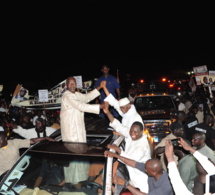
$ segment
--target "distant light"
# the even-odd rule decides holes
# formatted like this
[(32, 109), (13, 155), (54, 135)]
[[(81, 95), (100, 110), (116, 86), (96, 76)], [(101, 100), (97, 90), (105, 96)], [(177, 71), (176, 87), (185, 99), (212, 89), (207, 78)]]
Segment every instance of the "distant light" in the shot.
[(169, 87), (172, 88), (174, 87), (174, 84), (169, 84)]
[(162, 82), (166, 82), (168, 80), (166, 78), (162, 78)]
[(140, 83), (144, 83), (144, 80), (142, 79), (141, 78)]

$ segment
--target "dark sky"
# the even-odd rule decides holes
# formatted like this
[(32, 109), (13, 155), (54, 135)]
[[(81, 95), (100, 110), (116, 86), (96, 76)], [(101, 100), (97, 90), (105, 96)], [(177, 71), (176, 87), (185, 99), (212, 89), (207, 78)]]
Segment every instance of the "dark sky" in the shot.
[[(164, 74), (168, 74), (175, 70), (186, 69), (191, 69), (196, 66), (207, 65), (208, 69), (215, 70), (214, 49), (214, 37), (209, 37), (210, 26), (207, 26), (204, 21), (198, 19), (198, 15), (195, 19), (187, 17), (183, 20), (179, 17), (174, 17), (173, 13), (178, 11), (173, 10), (170, 15), (165, 13), (165, 10), (159, 10), (159, 5), (157, 8), (145, 7), (139, 11), (137, 3), (133, 9), (131, 4), (122, 4), (128, 7), (123, 9), (121, 3), (102, 1), (83, 1), (80, 5), (45, 4), (37, 9), (32, 8), (19, 10), (18, 15), (11, 11), (12, 18), (8, 12), (6, 28), (2, 28), (4, 33), (3, 40), (2, 65), (3, 73), (1, 72), (0, 83), (7, 84), (12, 82), (23, 84), (24, 86), (37, 85), (40, 87), (50, 88), (70, 76), (82, 75), (84, 81), (101, 75), (101, 66), (107, 62), (110, 66), (110, 73), (115, 74), (117, 69), (122, 79), (126, 74), (130, 74), (133, 78), (146, 77), (158, 77)], [(184, 10), (183, 14), (190, 13), (190, 9)], [(146, 13), (147, 8), (153, 11), (149, 14)]]

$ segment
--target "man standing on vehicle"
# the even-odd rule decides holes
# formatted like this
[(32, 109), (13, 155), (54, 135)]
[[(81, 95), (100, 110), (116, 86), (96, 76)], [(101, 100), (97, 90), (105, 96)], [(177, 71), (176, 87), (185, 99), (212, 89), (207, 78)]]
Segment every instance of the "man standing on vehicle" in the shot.
[(76, 91), (77, 86), (76, 79), (73, 77), (68, 77), (66, 81), (67, 89), (62, 95), (61, 110), (60, 114), (61, 128), (62, 140), (64, 141), (81, 142), (86, 142), (86, 134), (84, 118), (84, 113), (86, 112), (90, 113), (99, 114), (101, 108), (102, 109), (103, 108), (103, 104), (89, 104), (87, 103), (99, 96), (100, 94), (99, 90), (103, 87), (104, 82), (101, 82), (99, 86), (97, 88), (86, 94), (82, 94), (82, 93)]
[[(63, 141), (76, 142), (86, 142), (86, 133), (84, 117), (85, 112), (96, 114), (99, 114), (101, 109), (103, 108), (103, 104), (89, 104), (87, 103), (99, 96), (100, 94), (99, 90), (103, 87), (104, 82), (101, 82), (97, 88), (86, 94), (81, 93), (76, 91), (77, 86), (75, 77), (68, 77), (66, 81), (67, 89), (63, 94), (62, 97), (60, 117), (61, 125), (61, 133)], [(67, 183), (71, 183), (75, 188), (79, 189), (81, 186), (81, 181), (87, 180), (88, 177), (89, 163), (84, 161), (72, 160), (68, 167), (64, 167), (65, 181)]]

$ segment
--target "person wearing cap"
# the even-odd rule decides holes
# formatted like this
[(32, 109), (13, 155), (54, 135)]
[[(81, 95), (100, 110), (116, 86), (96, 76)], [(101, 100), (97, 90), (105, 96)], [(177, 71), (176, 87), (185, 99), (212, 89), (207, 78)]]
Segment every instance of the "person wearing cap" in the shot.
[(49, 136), (57, 130), (51, 127), (47, 127), (46, 124), (46, 120), (45, 120), (42, 118), (37, 118), (36, 121), (36, 126), (33, 128), (28, 129), (24, 129), (20, 126), (18, 126), (15, 124), (13, 124), (12, 129), (13, 127), (13, 132), (16, 133), (22, 137), (26, 139), (36, 138), (43, 137), (47, 137)]
[[(108, 145), (107, 148), (115, 150), (118, 154), (127, 158), (129, 158), (136, 161), (145, 163), (148, 159), (151, 159), (151, 152), (149, 144), (147, 137), (147, 135), (143, 133), (144, 127), (143, 123), (139, 121), (129, 121), (132, 122), (130, 129), (122, 124), (116, 119), (113, 116), (109, 110), (109, 103), (105, 101), (105, 108), (103, 109), (105, 114), (107, 115), (110, 121), (110, 126), (117, 130), (116, 131), (121, 133), (125, 138), (125, 148), (123, 149), (114, 145)], [(130, 183), (141, 190), (143, 192), (148, 192), (147, 177), (147, 175), (132, 167), (126, 165), (130, 178)], [(120, 105), (126, 104), (127, 106), (128, 100), (124, 99), (123, 99)], [(142, 180), (138, 179), (141, 174), (142, 176)], [(116, 190), (120, 191), (120, 187)], [(132, 118), (131, 114), (129, 118)], [(143, 180), (143, 179), (145, 179), (145, 184)]]
[(108, 102), (108, 104), (114, 107), (118, 112), (122, 118), (121, 117), (121, 122), (123, 126), (123, 128), (118, 128), (114, 127), (114, 124), (109, 125), (112, 126), (118, 133), (123, 134), (125, 133), (123, 132), (129, 133), (131, 126), (134, 123), (132, 122), (138, 121), (142, 123), (144, 128), (144, 124), (142, 118), (136, 110), (135, 106), (134, 105), (130, 103), (129, 99), (126, 97), (120, 99), (119, 101), (110, 93), (109, 92), (106, 86), (103, 87), (103, 88), (107, 96), (104, 100), (106, 102)]

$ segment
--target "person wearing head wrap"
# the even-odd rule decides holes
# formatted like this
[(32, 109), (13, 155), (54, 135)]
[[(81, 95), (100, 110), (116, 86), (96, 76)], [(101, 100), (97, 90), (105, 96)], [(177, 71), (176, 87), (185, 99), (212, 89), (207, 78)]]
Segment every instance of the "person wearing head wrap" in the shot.
[(57, 130), (51, 127), (47, 127), (46, 125), (46, 121), (42, 118), (37, 118), (36, 121), (36, 126), (34, 128), (28, 129), (24, 129), (20, 126), (18, 126), (14, 125), (13, 128), (13, 132), (16, 133), (26, 139), (37, 138), (41, 137), (45, 137), (49, 136)]
[[(103, 88), (107, 96), (104, 101), (105, 101), (105, 106), (106, 104), (104, 111), (108, 117), (110, 121), (110, 126), (117, 132), (125, 137), (125, 156), (137, 161), (146, 163), (145, 162), (151, 158), (151, 150), (148, 139), (147, 140), (147, 135), (143, 133), (144, 129), (144, 124), (142, 118), (136, 110), (135, 106), (134, 105), (130, 103), (129, 99), (127, 97), (121, 98), (118, 102), (118, 100), (114, 98), (112, 94), (108, 92), (107, 88), (104, 86)], [(134, 123), (140, 125), (141, 127), (141, 138), (136, 141), (132, 140), (132, 139), (134, 135), (130, 135), (130, 130), (132, 126)], [(131, 177), (131, 183), (136, 187), (143, 190), (143, 186), (139, 179), (138, 181), (134, 178), (140, 173), (136, 173), (136, 169), (135, 171), (134, 168), (129, 170), (129, 174)], [(109, 104), (115, 108), (121, 116), (122, 118), (121, 122), (117, 119), (109, 112), (107, 112)], [(116, 190), (121, 192), (122, 188), (121, 186), (117, 186)]]

